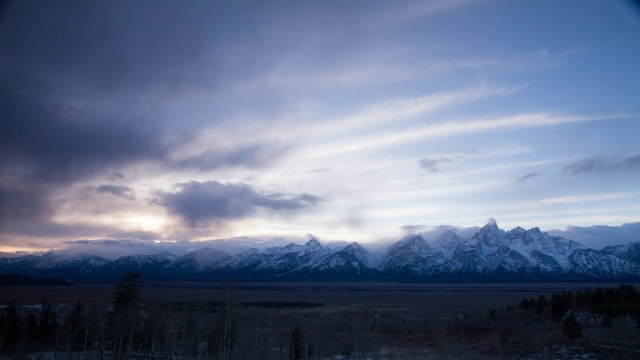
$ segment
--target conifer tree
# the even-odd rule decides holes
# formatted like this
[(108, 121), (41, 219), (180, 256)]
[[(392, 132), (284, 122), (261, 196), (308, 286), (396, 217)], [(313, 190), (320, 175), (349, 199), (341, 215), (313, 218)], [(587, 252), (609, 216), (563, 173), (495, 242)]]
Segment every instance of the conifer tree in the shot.
[(564, 321), (563, 326), (563, 330), (566, 337), (570, 340), (574, 340), (583, 336), (581, 326), (576, 317), (572, 311), (567, 317)]
[(134, 339), (133, 339), (137, 323), (139, 304), (139, 294), (142, 289), (141, 273), (132, 273), (126, 270), (123, 276), (116, 285), (113, 297), (111, 301), (113, 305), (113, 310), (110, 321), (112, 333), (114, 340), (114, 350), (116, 359), (123, 358), (125, 353), (130, 353), (133, 345)]

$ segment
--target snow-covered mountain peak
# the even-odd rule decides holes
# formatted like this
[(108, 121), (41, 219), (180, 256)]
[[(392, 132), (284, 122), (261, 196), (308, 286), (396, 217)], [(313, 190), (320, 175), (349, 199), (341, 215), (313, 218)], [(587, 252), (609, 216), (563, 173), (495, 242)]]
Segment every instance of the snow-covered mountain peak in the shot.
[(479, 230), (471, 239), (472, 242), (479, 244), (481, 248), (485, 251), (494, 250), (501, 246), (507, 244), (509, 240), (506, 235), (505, 231), (500, 229), (495, 221), (495, 220), (490, 219), (490, 221)]
[(312, 251), (316, 251), (323, 250), (323, 248), (319, 241), (314, 238), (313, 238), (309, 240), (305, 245), (306, 248)]
[(418, 235), (409, 235), (403, 239), (391, 245), (387, 251), (387, 255), (398, 252), (408, 252), (418, 254), (422, 254), (430, 251), (430, 246), (422, 236)]
[(522, 237), (528, 231), (523, 228), (519, 226), (507, 232), (506, 234), (509, 239), (513, 240), (513, 239)]
[(371, 265), (371, 259), (369, 253), (366, 249), (356, 242), (353, 242), (342, 249), (343, 252), (350, 254), (354, 256), (367, 266), (370, 267)]

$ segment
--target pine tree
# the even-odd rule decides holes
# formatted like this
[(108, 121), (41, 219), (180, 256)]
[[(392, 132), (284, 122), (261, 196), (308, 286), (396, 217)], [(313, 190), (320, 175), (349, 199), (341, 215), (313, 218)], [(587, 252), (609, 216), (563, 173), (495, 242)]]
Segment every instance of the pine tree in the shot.
[(289, 358), (291, 360), (303, 359), (303, 343), (302, 334), (298, 326), (296, 326), (292, 335)]
[(540, 295), (537, 300), (535, 304), (536, 314), (541, 315), (544, 310), (544, 308), (549, 306), (549, 305), (546, 299), (543, 295)]
[(126, 270), (123, 276), (117, 284), (111, 301), (113, 305), (113, 311), (111, 315), (110, 322), (114, 343), (114, 349), (116, 360), (124, 357), (125, 352), (130, 353), (133, 345), (135, 330), (137, 323), (139, 304), (139, 294), (142, 289), (141, 273), (132, 273)]
[(574, 340), (583, 336), (581, 326), (576, 317), (572, 311), (567, 317), (564, 321), (563, 326), (563, 330), (566, 337), (570, 340)]
[(142, 289), (141, 273), (132, 273), (128, 271), (125, 271), (123, 276), (118, 283), (114, 291), (114, 295), (112, 301), (111, 301), (114, 307), (114, 314), (125, 312), (138, 305), (139, 299), (139, 294)]

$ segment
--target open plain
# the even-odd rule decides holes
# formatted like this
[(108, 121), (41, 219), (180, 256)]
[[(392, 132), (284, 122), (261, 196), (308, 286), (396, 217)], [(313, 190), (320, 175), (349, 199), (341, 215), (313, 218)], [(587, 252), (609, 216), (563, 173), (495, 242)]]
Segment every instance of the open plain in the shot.
[[(232, 290), (235, 301), (242, 302), (272, 301), (321, 303), (329, 307), (349, 308), (355, 310), (383, 311), (429, 315), (434, 316), (440, 315), (449, 317), (466, 313), (483, 312), (490, 308), (503, 308), (509, 305), (516, 307), (523, 298), (537, 297), (541, 294), (548, 298), (552, 292), (582, 290), (586, 287), (592, 288), (601, 287), (616, 287), (618, 283), (386, 283), (290, 283), (268, 282), (262, 283), (183, 281), (146, 281), (141, 294), (141, 300), (168, 302), (188, 302), (219, 301), (223, 290)], [(23, 287), (4, 287), (0, 293), (0, 303), (5, 303), (12, 299), (21, 304), (38, 304), (45, 298), (52, 303), (72, 304), (79, 299), (88, 304), (106, 304), (113, 293), (115, 282), (76, 282), (71, 286), (65, 287), (45, 286)]]

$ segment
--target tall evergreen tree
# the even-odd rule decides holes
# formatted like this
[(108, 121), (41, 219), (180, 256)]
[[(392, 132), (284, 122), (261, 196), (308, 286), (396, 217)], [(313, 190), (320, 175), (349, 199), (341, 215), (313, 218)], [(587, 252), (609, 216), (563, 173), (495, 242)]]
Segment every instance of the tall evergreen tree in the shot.
[(131, 352), (133, 347), (135, 330), (138, 324), (139, 294), (143, 285), (140, 273), (132, 273), (126, 270), (123, 276), (116, 285), (112, 299), (113, 309), (110, 320), (111, 330), (114, 342), (114, 351), (116, 359), (124, 358), (126, 354)]

